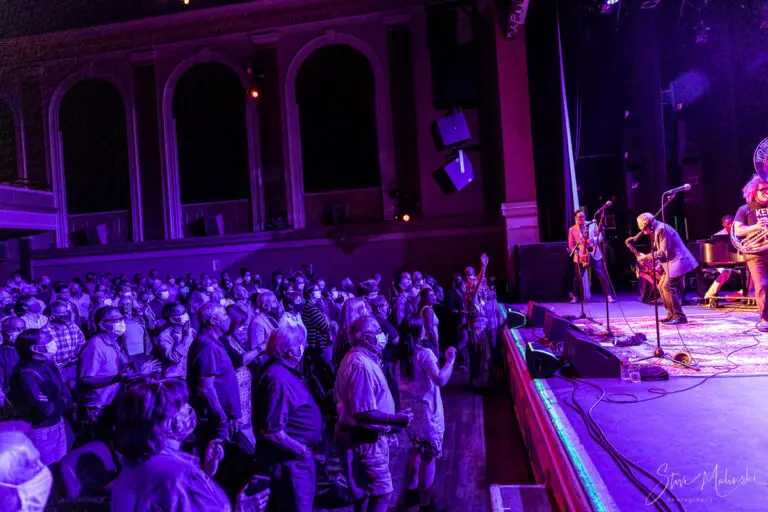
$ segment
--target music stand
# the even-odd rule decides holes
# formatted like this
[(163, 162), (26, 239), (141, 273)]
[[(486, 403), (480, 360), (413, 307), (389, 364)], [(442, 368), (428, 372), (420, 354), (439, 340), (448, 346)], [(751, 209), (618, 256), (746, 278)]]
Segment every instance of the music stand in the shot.
[[(645, 361), (651, 359), (664, 359), (669, 361), (676, 365), (682, 366), (691, 370), (700, 371), (697, 367), (676, 360), (665, 353), (661, 346), (659, 311), (658, 298), (659, 293), (655, 254), (656, 250), (655, 235), (653, 229), (650, 236), (651, 246), (651, 261), (652, 267), (651, 271), (653, 279), (654, 291), (654, 300), (655, 326), (657, 338), (656, 348), (653, 355), (636, 360), (635, 362)], [(653, 216), (653, 222), (660, 214), (664, 219), (664, 208), (675, 198), (675, 194), (668, 194), (665, 192), (662, 196), (662, 202), (660, 210)]]

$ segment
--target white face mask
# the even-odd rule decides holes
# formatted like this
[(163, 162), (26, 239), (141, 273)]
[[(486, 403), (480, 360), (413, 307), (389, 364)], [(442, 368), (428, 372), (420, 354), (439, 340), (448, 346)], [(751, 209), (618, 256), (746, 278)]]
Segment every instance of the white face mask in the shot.
[(113, 332), (118, 335), (123, 335), (126, 331), (126, 325), (125, 321), (119, 321), (121, 322), (114, 323), (112, 327), (112, 332)]
[(220, 299), (219, 302), (222, 306), (226, 306), (228, 302), (227, 299), (223, 298), (224, 299)]
[(383, 351), (387, 344), (387, 339), (386, 334), (382, 333), (378, 333), (376, 336), (377, 349), (378, 347), (379, 351)]
[(162, 300), (166, 300), (168, 299), (170, 295), (169, 292), (161, 292), (159, 295), (159, 296)]
[(10, 488), (16, 489), (21, 506), (20, 512), (43, 512), (46, 507), (47, 500), (49, 496), (53, 481), (53, 477), (49, 468), (44, 466), (33, 478), (26, 482), (16, 485), (4, 483), (0, 482), (0, 486)]
[(179, 317), (179, 321), (181, 324), (185, 324), (189, 322), (190, 320), (189, 314), (185, 313)]
[(111, 306), (112, 304), (112, 299), (110, 298), (107, 298), (103, 299), (103, 304), (106, 306)]
[(320, 299), (322, 296), (322, 292), (318, 290), (315, 290), (312, 295), (313, 299)]
[(214, 287), (212, 286), (208, 286), (207, 288), (206, 286), (206, 290), (208, 293), (212, 293), (214, 291)]

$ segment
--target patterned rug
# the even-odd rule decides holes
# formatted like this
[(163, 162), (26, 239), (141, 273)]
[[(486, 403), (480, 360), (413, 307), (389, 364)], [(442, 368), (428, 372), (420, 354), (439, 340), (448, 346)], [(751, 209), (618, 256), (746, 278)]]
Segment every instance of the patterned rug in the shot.
[[(679, 352), (686, 351), (692, 355), (694, 364), (700, 372), (677, 366), (666, 360), (648, 360), (639, 364), (660, 364), (673, 376), (749, 375), (758, 374), (768, 375), (768, 335), (754, 330), (756, 315), (739, 312), (726, 312), (722, 314), (690, 315), (688, 324), (673, 326), (661, 325), (661, 345), (666, 355), (673, 356)], [(621, 340), (635, 333), (641, 333), (648, 338), (639, 345), (621, 348), (604, 342), (603, 345), (623, 359), (631, 360), (652, 356), (656, 345), (655, 317), (643, 317), (629, 318), (628, 322), (621, 318), (612, 319), (611, 327)], [(606, 328), (602, 325), (576, 320), (576, 324), (595, 337)]]

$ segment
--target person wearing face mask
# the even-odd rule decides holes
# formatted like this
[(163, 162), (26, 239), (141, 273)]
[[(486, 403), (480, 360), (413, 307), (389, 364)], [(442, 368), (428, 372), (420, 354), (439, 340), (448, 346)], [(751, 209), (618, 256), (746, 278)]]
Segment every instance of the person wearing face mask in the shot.
[(389, 315), (389, 305), (383, 295), (378, 295), (370, 301), (373, 315), (376, 319), (382, 331), (387, 336), (387, 344), (382, 353), (382, 357), (383, 367), (388, 384), (394, 400), (396, 409), (400, 408), (400, 393), (396, 371), (396, 365), (398, 358), (397, 348), (399, 343), (399, 333), (388, 319)]
[(246, 325), (249, 325), (255, 313), (250, 297), (249, 293), (244, 285), (235, 285), (232, 291), (232, 296), (234, 299), (234, 305), (238, 306), (242, 311), (246, 313), (248, 317)]
[[(271, 291), (265, 291), (255, 297), (254, 308), (256, 312), (249, 326), (248, 345), (247, 349), (251, 351), (256, 350), (261, 354), (265, 354), (267, 341), (272, 332), (276, 329), (283, 312), (276, 296)], [(260, 356), (259, 360), (263, 363), (264, 356)]]
[(332, 355), (332, 334), (333, 326), (323, 307), (322, 296), (322, 291), (317, 283), (310, 283), (305, 289), (305, 296), (306, 302), (301, 313), (303, 323), (307, 330), (307, 339), (308, 349), (306, 370), (311, 371), (315, 364), (331, 365)]
[(160, 371), (159, 361), (153, 360), (147, 361), (135, 372), (131, 369), (128, 355), (120, 344), (119, 339), (126, 331), (126, 320), (117, 308), (109, 306), (98, 309), (93, 316), (97, 333), (87, 341), (79, 356), (78, 369), (78, 391), (81, 395), (79, 403), (83, 408), (90, 436), (101, 439), (109, 437), (109, 422), (99, 422), (105, 409), (112, 404), (120, 389), (121, 384), (136, 376), (136, 373), (145, 375)]
[(197, 414), (199, 421), (196, 437), (203, 449), (211, 439), (229, 439), (230, 429), (234, 427), (234, 421), (242, 416), (238, 383), (232, 361), (221, 338), (229, 330), (230, 320), (224, 307), (213, 302), (209, 302), (202, 305), (198, 313), (201, 329), (189, 350), (187, 368), (187, 381), (190, 393), (190, 401)]
[(44, 302), (37, 298), (37, 289), (34, 285), (28, 284), (21, 287), (21, 293), (18, 295), (23, 299), (30, 298), (34, 301), (40, 306), (40, 311), (45, 311), (45, 302)]
[(17, 303), (15, 309), (16, 313), (25, 323), (27, 329), (39, 329), (45, 326), (48, 322), (48, 318), (42, 313), (43, 308), (38, 300), (32, 297), (23, 297)]
[(0, 322), (4, 320), (9, 317), (15, 316), (14, 307), (14, 301), (10, 294), (5, 289), (0, 289)]
[(23, 331), (16, 341), (16, 348), (19, 354), (20, 360), (12, 375), (9, 399), (23, 419), (31, 424), (32, 428), (28, 436), (39, 451), (42, 462), (47, 465), (55, 463), (63, 458), (68, 448), (64, 416), (72, 411), (74, 404), (71, 394), (52, 359), (56, 351), (56, 344), (47, 334), (37, 329)]
[(16, 366), (20, 359), (15, 346), (16, 339), (25, 329), (25, 325), (22, 320), (14, 316), (7, 318), (0, 323), (0, 358), (0, 377), (2, 380), (0, 383), (0, 408), (2, 408), (2, 419), (9, 417), (12, 411), (12, 409), (6, 398), (10, 389), (11, 377)]
[(93, 295), (98, 284), (97, 275), (93, 272), (86, 272), (85, 282), (83, 286), (89, 295)]
[(283, 298), (283, 304), (284, 312), (279, 321), (279, 326), (286, 325), (298, 325), (305, 329), (307, 329), (303, 322), (301, 315), (305, 305), (305, 301), (301, 293), (295, 290), (291, 290), (284, 293)]
[(27, 284), (23, 278), (20, 270), (16, 270), (11, 274), (6, 286), (10, 291), (19, 292), (23, 286)]
[(41, 459), (39, 451), (25, 434), (27, 427), (20, 427), (0, 433), (0, 510), (17, 512), (36, 512), (46, 510), (47, 501), (53, 484), (53, 477), (50, 470)]
[[(186, 386), (176, 379), (146, 379), (130, 385), (120, 398), (115, 433), (115, 448), (122, 455), (123, 469), (112, 484), (111, 508), (112, 512), (127, 512), (157, 510), (177, 510), (187, 512), (232, 512), (230, 500), (221, 487), (213, 480), (224, 457), (224, 448), (220, 440), (211, 441), (201, 452), (201, 458), (182, 452), (182, 443), (194, 432), (197, 422), (195, 411), (189, 404)], [(270, 493), (269, 489), (248, 497), (244, 489), (235, 499), (237, 511), (263, 512)]]
[(136, 313), (136, 304), (134, 300), (131, 296), (122, 297), (118, 302), (118, 307), (125, 320), (126, 326), (126, 330), (120, 341), (125, 351), (133, 364), (141, 364), (152, 352), (152, 345), (149, 333), (143, 322)]
[(57, 349), (52, 359), (58, 368), (66, 384), (76, 379), (76, 370), (78, 355), (84, 346), (86, 341), (83, 333), (79, 326), (74, 322), (70, 304), (60, 301), (55, 301), (50, 308), (50, 322), (42, 329), (56, 345)]
[(387, 437), (398, 429), (407, 428), (414, 416), (409, 409), (396, 414), (394, 401), (381, 366), (380, 357), (387, 344), (387, 338), (373, 316), (363, 316), (355, 320), (350, 331), (353, 347), (344, 357), (338, 370), (334, 391), (339, 417), (336, 430), (336, 441), (342, 456), (342, 466), (355, 502), (355, 511), (385, 512), (387, 508), (389, 497), (393, 490), (392, 479), (389, 468), (389, 443)]
[(345, 277), (341, 283), (341, 293), (345, 300), (355, 297), (355, 287), (354, 283), (351, 278)]
[(156, 341), (156, 353), (162, 366), (162, 373), (167, 378), (175, 378), (186, 379), (188, 354), (190, 347), (196, 336), (196, 331), (191, 327), (190, 318), (183, 305), (176, 303), (169, 303), (165, 308), (162, 313), (167, 325), (158, 335)]
[[(167, 284), (159, 284), (154, 289), (154, 298), (149, 304), (150, 307), (156, 319), (162, 319), (162, 313), (165, 306), (171, 302), (170, 297), (170, 290)], [(159, 329), (164, 326), (158, 325), (152, 327), (155, 329)]]
[(91, 311), (89, 319), (89, 332), (96, 332), (96, 325), (94, 319), (94, 313), (99, 309), (103, 307), (109, 307), (113, 306), (113, 301), (109, 290), (106, 286), (99, 284), (95, 289), (95, 290), (91, 297), (92, 302), (91, 307)]
[(74, 282), (69, 285), (69, 290), (71, 295), (71, 299), (76, 303), (78, 315), (81, 320), (81, 327), (84, 327), (84, 323), (90, 318), (92, 307), (91, 296), (82, 292), (82, 287), (77, 283)]
[(303, 512), (312, 512), (316, 488), (316, 466), (314, 458), (315, 447), (322, 441), (322, 420), (319, 408), (303, 379), (300, 368), (306, 347), (306, 333), (297, 326), (283, 326), (274, 331), (269, 338), (267, 350), (270, 358), (254, 394), (254, 429), (257, 433), (256, 458), (260, 467), (271, 479), (270, 509)]
[(325, 310), (328, 315), (330, 320), (338, 326), (341, 321), (341, 309), (343, 300), (336, 286), (331, 286), (323, 289), (323, 301)]
[(393, 318), (395, 327), (400, 329), (404, 320), (414, 313), (411, 301), (413, 287), (410, 273), (403, 272), (400, 277), (397, 287), (397, 295), (393, 302)]

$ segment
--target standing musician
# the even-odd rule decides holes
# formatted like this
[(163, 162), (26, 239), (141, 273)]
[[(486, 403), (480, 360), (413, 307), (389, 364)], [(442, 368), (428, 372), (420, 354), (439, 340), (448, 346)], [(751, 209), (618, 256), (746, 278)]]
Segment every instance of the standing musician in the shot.
[(593, 272), (597, 275), (601, 287), (609, 302), (615, 302), (615, 297), (612, 292), (604, 267), (601, 246), (603, 239), (603, 234), (598, 232), (597, 224), (595, 222), (587, 223), (585, 213), (577, 209), (574, 213), (575, 224), (569, 229), (568, 240), (569, 252), (573, 253), (573, 258), (575, 271), (573, 296), (570, 302), (575, 303), (580, 299), (587, 296), (584, 284), (584, 277), (588, 268), (592, 268)]
[[(744, 237), (768, 229), (768, 183), (758, 175), (754, 175), (752, 179), (743, 187), (743, 194), (746, 204), (740, 207), (735, 216), (733, 224), (733, 234), (738, 237)], [(768, 243), (764, 250), (745, 254), (745, 258), (755, 290), (755, 297), (760, 317), (757, 329), (763, 332), (768, 332), (768, 313), (765, 308), (766, 300), (766, 293), (768, 289)]]
[(698, 266), (698, 262), (686, 247), (681, 238), (674, 228), (655, 219), (651, 213), (643, 213), (637, 217), (637, 223), (641, 232), (652, 236), (654, 254), (641, 254), (637, 257), (641, 261), (648, 261), (655, 260), (663, 263), (664, 272), (662, 276), (657, 276), (657, 282), (664, 306), (667, 310), (667, 317), (660, 321), (668, 325), (687, 324), (687, 318), (682, 309), (681, 303), (685, 287), (685, 275), (693, 270)]

